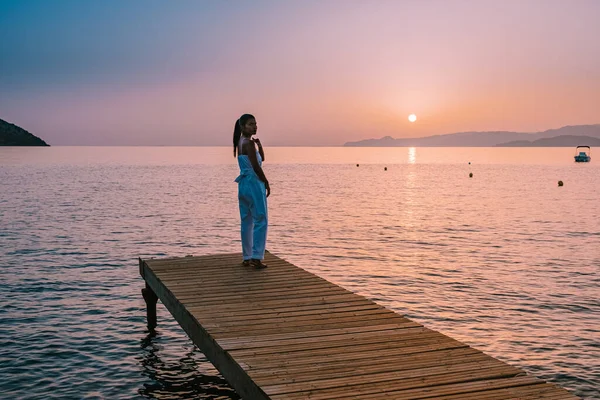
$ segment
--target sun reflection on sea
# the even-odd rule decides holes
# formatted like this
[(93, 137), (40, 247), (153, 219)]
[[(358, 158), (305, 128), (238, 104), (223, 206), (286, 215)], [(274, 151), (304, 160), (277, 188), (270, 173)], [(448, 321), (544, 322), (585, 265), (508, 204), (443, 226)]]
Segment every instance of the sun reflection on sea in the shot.
[(416, 149), (415, 147), (412, 147), (408, 148), (408, 162), (409, 164), (413, 164), (416, 163)]

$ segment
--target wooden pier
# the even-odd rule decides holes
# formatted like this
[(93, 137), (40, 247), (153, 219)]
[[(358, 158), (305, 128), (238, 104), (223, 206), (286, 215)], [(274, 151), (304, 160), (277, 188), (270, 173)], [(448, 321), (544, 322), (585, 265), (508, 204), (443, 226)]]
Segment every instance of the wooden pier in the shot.
[(193, 341), (244, 400), (263, 399), (472, 399), (485, 400), (508, 399), (578, 399), (564, 389), (531, 376), (520, 370), (440, 333), (427, 328), (377, 304), (268, 253), (265, 261), (270, 267), (261, 271), (241, 264), (241, 253), (204, 256), (140, 260), (140, 273), (147, 283), (143, 292), (148, 308), (148, 322), (150, 329), (156, 325), (156, 302), (160, 299)]

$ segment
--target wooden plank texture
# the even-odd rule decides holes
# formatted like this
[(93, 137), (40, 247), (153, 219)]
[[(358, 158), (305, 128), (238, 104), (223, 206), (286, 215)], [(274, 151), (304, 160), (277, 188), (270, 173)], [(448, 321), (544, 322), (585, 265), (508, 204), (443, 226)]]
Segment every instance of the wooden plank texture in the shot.
[(490, 400), (513, 399), (577, 399), (566, 390), (528, 375), (524, 372), (438, 332), (434, 331), (311, 273), (267, 252), (265, 261), (270, 268), (258, 270), (242, 265), (240, 253), (140, 260), (140, 273), (150, 287), (198, 347), (245, 400), (258, 399), (475, 399)]

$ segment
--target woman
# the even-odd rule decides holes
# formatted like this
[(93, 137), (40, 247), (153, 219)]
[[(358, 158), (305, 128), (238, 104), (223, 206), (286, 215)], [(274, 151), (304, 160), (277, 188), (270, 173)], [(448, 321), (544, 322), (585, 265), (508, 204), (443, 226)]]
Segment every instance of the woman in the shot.
[(270, 194), (270, 186), (261, 166), (265, 158), (263, 149), (259, 139), (251, 139), (257, 133), (257, 125), (254, 116), (245, 113), (236, 122), (233, 135), (234, 157), (237, 151), (237, 158), (240, 169), (240, 174), (235, 180), (238, 184), (238, 194), (241, 222), (241, 234), (243, 254), (243, 265), (247, 266), (251, 265), (259, 270), (268, 266), (263, 263), (266, 243), (268, 221), (267, 210), (267, 198)]

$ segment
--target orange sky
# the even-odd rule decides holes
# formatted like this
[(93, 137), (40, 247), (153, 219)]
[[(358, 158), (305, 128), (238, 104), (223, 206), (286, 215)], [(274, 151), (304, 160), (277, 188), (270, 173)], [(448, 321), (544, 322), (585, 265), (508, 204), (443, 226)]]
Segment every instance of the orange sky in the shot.
[[(0, 44), (1, 54), (12, 54), (10, 61), (0, 65), (0, 118), (20, 125), (53, 144), (152, 145), (229, 145), (235, 118), (246, 112), (257, 115), (260, 139), (271, 145), (338, 145), (348, 141), (386, 136), (411, 137), (474, 130), (538, 131), (567, 125), (600, 123), (600, 54), (596, 40), (600, 35), (600, 2), (592, 0), (466, 1), (333, 1), (271, 2), (217, 4), (193, 2), (170, 6), (150, 2), (152, 8), (135, 1), (111, 12), (112, 6), (72, 4), (62, 11), (35, 1), (0, 12), (0, 35), (9, 38)], [(419, 117), (413, 125), (406, 118), (412, 112)], [(55, 19), (43, 18), (53, 11)]]

